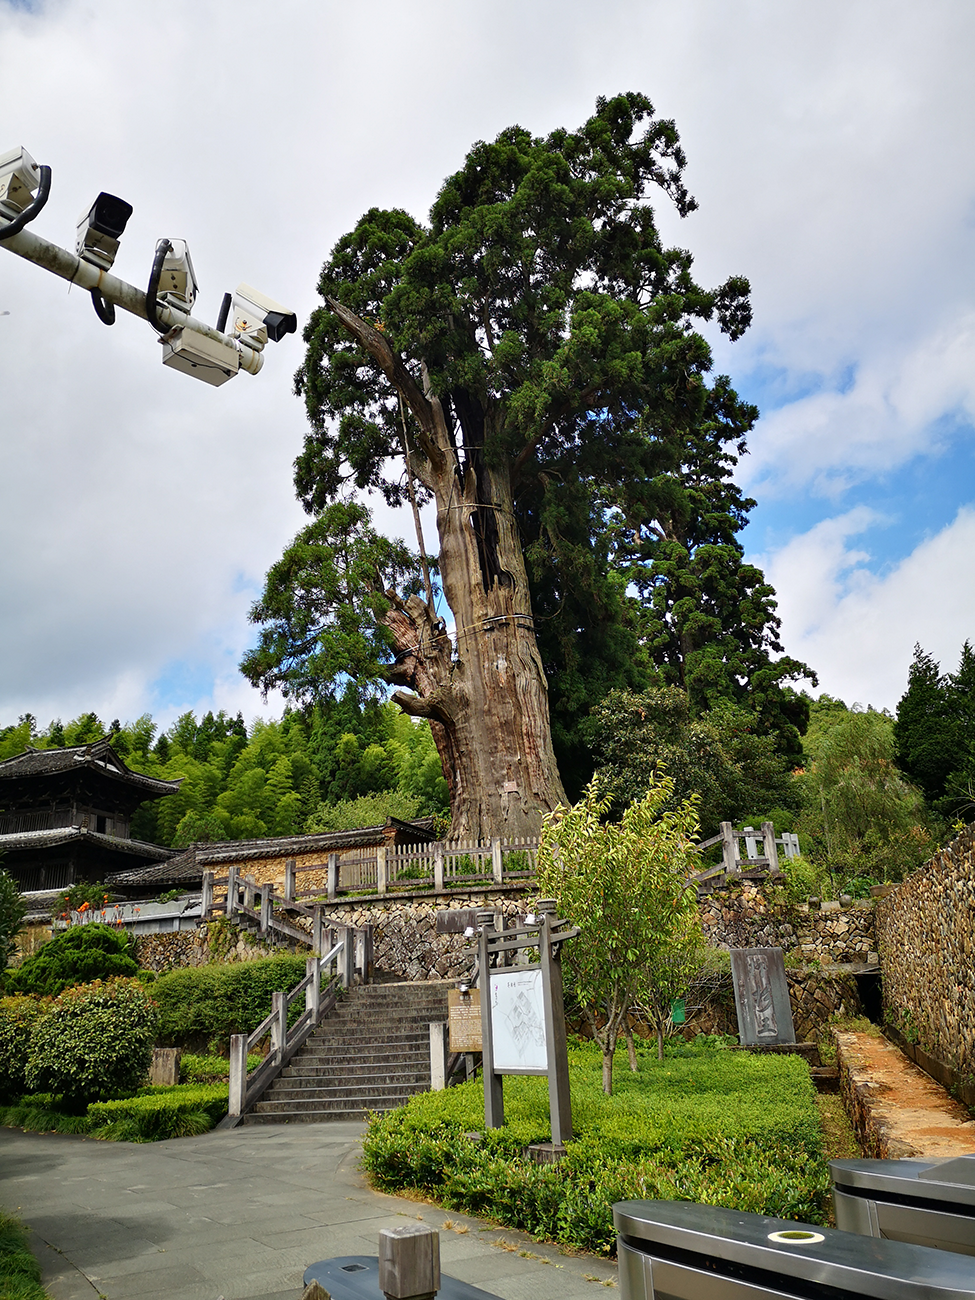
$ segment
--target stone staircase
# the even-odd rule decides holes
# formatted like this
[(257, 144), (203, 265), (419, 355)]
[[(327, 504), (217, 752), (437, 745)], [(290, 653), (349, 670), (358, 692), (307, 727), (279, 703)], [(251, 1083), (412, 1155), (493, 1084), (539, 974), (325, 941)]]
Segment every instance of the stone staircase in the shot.
[(430, 1022), (447, 1022), (447, 992), (453, 985), (447, 982), (375, 983), (352, 988), (308, 1039), (241, 1122), (245, 1124), (297, 1122), (308, 1123), (363, 1119), (366, 1111), (386, 1111), (404, 1104), (412, 1095), (430, 1089)]

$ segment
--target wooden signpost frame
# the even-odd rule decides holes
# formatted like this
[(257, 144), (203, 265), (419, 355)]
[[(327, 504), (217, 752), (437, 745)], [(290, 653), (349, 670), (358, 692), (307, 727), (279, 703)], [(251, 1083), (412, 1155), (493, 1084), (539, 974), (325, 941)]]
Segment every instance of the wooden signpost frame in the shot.
[[(573, 1137), (560, 949), (563, 943), (577, 935), (579, 930), (556, 918), (554, 900), (539, 900), (537, 906), (538, 922), (534, 925), (525, 925), (504, 931), (496, 931), (494, 911), (478, 911), (478, 962), (482, 1035), (482, 1053), (486, 1128), (496, 1128), (504, 1126), (503, 1073), (547, 1075), (548, 1083), (553, 1155), (564, 1153), (564, 1142)], [(533, 948), (539, 949), (538, 964), (517, 967), (521, 971), (541, 971), (547, 1065), (544, 1069), (495, 1069), (494, 1040), (491, 1006), (491, 971), (504, 968), (510, 955)]]

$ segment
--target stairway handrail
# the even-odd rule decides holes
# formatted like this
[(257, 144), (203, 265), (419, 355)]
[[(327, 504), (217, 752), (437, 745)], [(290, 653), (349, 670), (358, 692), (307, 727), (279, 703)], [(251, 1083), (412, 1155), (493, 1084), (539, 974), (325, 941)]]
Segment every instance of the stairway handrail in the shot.
[[(353, 927), (342, 927), (342, 936), (325, 955), (307, 957), (305, 976), (292, 990), (272, 993), (272, 1012), (248, 1035), (231, 1035), (228, 1119), (237, 1123), (265, 1091), (318, 1024), (335, 1006), (341, 989), (346, 989), (352, 984), (355, 949)], [(270, 1049), (266, 1057), (250, 1072), (247, 1068), (247, 1055), (269, 1032), (271, 1037)], [(288, 1028), (288, 1009), (300, 994), (305, 995), (305, 1010), (292, 1027)], [(323, 987), (322, 975), (334, 964), (335, 973)]]

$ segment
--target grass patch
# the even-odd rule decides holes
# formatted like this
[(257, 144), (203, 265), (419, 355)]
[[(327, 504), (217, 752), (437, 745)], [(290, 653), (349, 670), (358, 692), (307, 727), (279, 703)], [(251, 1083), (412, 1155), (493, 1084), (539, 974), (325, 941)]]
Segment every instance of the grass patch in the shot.
[(397, 1111), (372, 1117), (364, 1145), (364, 1165), (376, 1186), (389, 1191), (413, 1189), (448, 1208), (487, 1218), (572, 1248), (609, 1254), (616, 1248), (611, 1209), (614, 1201), (630, 1199), (684, 1199), (819, 1224), (825, 1220), (829, 1185), (816, 1095), (805, 1063), (797, 1056), (727, 1052), (708, 1046), (671, 1048), (661, 1063), (649, 1049), (638, 1051), (639, 1072), (631, 1074), (622, 1055), (614, 1072), (615, 1096), (608, 1098), (601, 1093), (601, 1056), (592, 1045), (579, 1045), (569, 1050), (575, 1139), (558, 1165), (538, 1166), (523, 1152), (528, 1143), (550, 1140), (546, 1082), (543, 1078), (510, 1077), (505, 1080), (506, 1127), (484, 1132), (483, 1086), (477, 1081), (438, 1093), (422, 1094)]
[(0, 1295), (5, 1300), (49, 1300), (48, 1294), (40, 1284), (40, 1267), (29, 1247), (27, 1229), (15, 1216), (0, 1210)]
[[(219, 1055), (201, 1055), (189, 1053), (182, 1053), (180, 1065), (180, 1084), (205, 1084), (223, 1082), (229, 1082), (229, 1059)], [(260, 1053), (248, 1053), (247, 1066), (248, 1071), (257, 1067), (264, 1058)]]
[(0, 1109), (0, 1124), (30, 1131), (78, 1134), (104, 1140), (144, 1142), (199, 1135), (210, 1130), (227, 1112), (228, 1101), (226, 1084), (181, 1084), (174, 1087), (146, 1087), (129, 1097), (89, 1104), (86, 1115), (70, 1115), (61, 1110), (59, 1097), (47, 1093), (26, 1097), (11, 1106)]

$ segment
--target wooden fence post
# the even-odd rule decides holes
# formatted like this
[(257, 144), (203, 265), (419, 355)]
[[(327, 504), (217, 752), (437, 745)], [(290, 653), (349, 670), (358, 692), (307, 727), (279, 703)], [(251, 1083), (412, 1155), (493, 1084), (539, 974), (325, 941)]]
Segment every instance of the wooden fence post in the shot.
[(261, 886), (260, 891), (260, 914), (259, 931), (260, 935), (266, 935), (271, 928), (273, 884), (269, 883)]
[(201, 895), (201, 923), (207, 921), (209, 913), (213, 905), (213, 887), (214, 873), (211, 871), (204, 871), (202, 880)]
[(778, 872), (779, 868), (778, 852), (776, 843), (774, 826), (771, 821), (762, 822), (762, 832), (764, 844), (764, 855), (768, 861), (768, 868), (771, 873)]
[(317, 1024), (319, 1016), (320, 1000), (320, 965), (318, 955), (306, 958), (306, 976), (310, 981), (305, 993), (305, 1010), (311, 1014), (312, 1021)]
[(337, 853), (333, 852), (328, 855), (327, 876), (327, 897), (329, 901), (334, 901), (337, 895), (339, 878), (339, 861)]
[(378, 895), (385, 895), (387, 891), (387, 878), (386, 847), (384, 843), (377, 846), (376, 855), (377, 887), (376, 891)]
[(757, 837), (754, 832), (754, 827), (749, 826), (742, 829), (753, 833), (745, 837), (746, 858), (754, 858), (758, 856), (757, 847)]
[(372, 1286), (391, 1300), (406, 1300), (433, 1297), (441, 1287), (439, 1232), (424, 1224), (408, 1223), (394, 1228), (383, 1228), (379, 1235), (378, 1287)]
[(317, 959), (324, 955), (323, 942), (323, 922), (321, 904), (314, 904), (312, 915), (312, 927), (311, 931), (312, 941), (312, 950)]
[(228, 874), (227, 893), (225, 903), (225, 912), (228, 918), (232, 918), (236, 910), (237, 879), (238, 873), (237, 866), (231, 865), (228, 870)]
[(491, 847), (492, 874), (494, 883), (501, 884), (503, 880), (503, 862), (500, 838), (494, 837), (490, 841)]
[(274, 1017), (271, 1025), (270, 1042), (270, 1051), (275, 1060), (281, 1062), (287, 1038), (287, 993), (283, 991), (274, 991), (272, 995), (272, 1013)]
[(287, 859), (285, 865), (284, 903), (290, 904), (295, 901), (296, 885), (296, 859)]
[(726, 871), (734, 871), (738, 869), (738, 850), (737, 837), (734, 833), (733, 823), (724, 821), (720, 825), (722, 844), (723, 865)]
[(343, 987), (347, 989), (351, 987), (354, 981), (354, 928), (350, 926), (341, 927), (343, 938), (343, 948), (340, 958), (341, 983)]
[(229, 1097), (228, 1113), (232, 1116), (239, 1116), (243, 1114), (246, 1097), (247, 1053), (247, 1035), (232, 1035), (230, 1041), (230, 1060)]
[(433, 847), (433, 857), (434, 887), (436, 892), (441, 893), (444, 889), (444, 847), (442, 841), (436, 841)]

